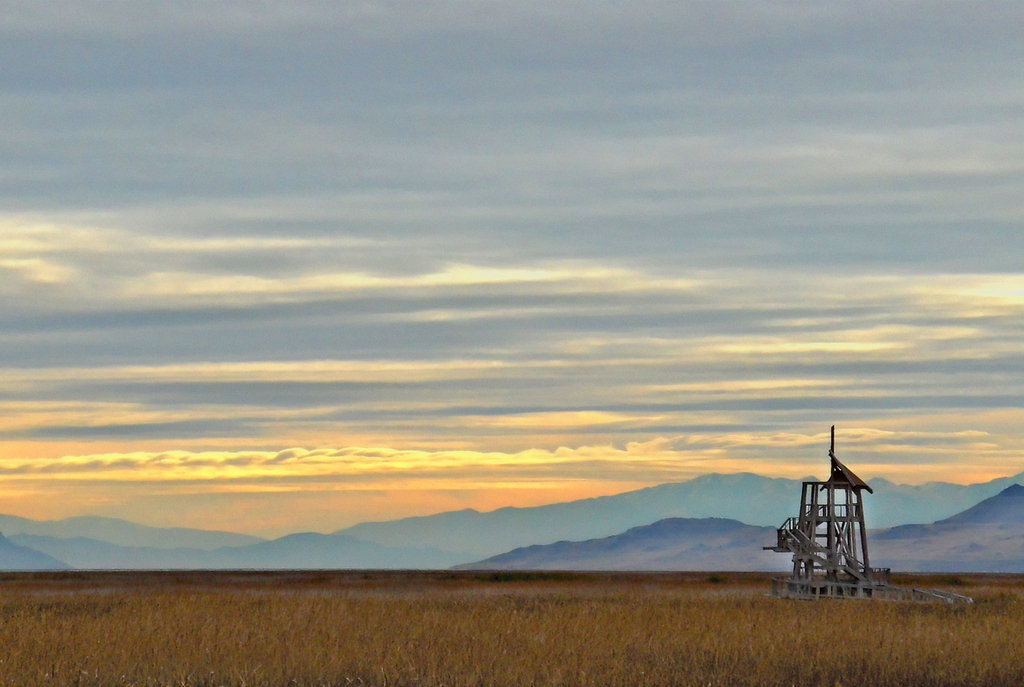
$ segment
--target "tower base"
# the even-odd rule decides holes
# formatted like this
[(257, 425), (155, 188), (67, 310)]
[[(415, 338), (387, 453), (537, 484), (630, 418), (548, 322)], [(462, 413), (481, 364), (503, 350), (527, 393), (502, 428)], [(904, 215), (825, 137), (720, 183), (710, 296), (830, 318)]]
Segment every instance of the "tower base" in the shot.
[(942, 602), (953, 604), (971, 604), (974, 600), (967, 596), (945, 591), (912, 588), (910, 589), (864, 581), (841, 581), (818, 578), (809, 579), (772, 578), (772, 596), (777, 598), (810, 600), (823, 599), (874, 599), (891, 601)]

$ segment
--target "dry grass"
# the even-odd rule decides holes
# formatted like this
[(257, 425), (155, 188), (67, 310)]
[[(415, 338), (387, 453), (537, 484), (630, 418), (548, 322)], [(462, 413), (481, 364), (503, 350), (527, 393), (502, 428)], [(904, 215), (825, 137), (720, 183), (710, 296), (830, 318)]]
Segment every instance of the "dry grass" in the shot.
[(757, 575), (720, 574), (551, 574), (541, 575), (473, 573), (59, 573), (0, 577), (0, 683), (14, 685), (524, 685), (1007, 685), (1024, 683), (1024, 581), (1019, 577), (951, 576), (898, 581), (908, 585), (942, 587), (974, 595), (979, 603), (968, 607), (859, 601), (801, 602), (766, 599), (767, 579)]

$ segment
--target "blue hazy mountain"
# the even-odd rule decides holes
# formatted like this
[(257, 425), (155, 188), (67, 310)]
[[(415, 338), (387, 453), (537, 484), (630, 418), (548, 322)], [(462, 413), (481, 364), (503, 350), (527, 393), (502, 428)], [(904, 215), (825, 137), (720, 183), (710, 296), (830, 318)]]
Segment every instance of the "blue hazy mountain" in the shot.
[(300, 533), (248, 546), (222, 549), (215, 552), (221, 567), (270, 569), (295, 567), (321, 569), (367, 568), (379, 569), (442, 569), (452, 565), (460, 558), (449, 552), (420, 547), (395, 548), (360, 540), (349, 536), (312, 533)]
[(563, 541), (550, 544), (524, 547), (480, 561), (459, 566), (464, 569), (537, 570), (673, 570), (718, 571), (782, 570), (789, 568), (789, 561), (772, 552), (765, 551), (761, 548), (775, 539), (776, 528), (747, 525), (735, 520), (716, 518), (695, 519), (669, 518), (644, 526), (632, 528), (621, 534), (582, 541)]
[(150, 547), (124, 546), (86, 537), (75, 537), (65, 538), (40, 535), (20, 534), (11, 536), (11, 541), (54, 557), (77, 569), (198, 569), (216, 567), (212, 565), (215, 561), (213, 552), (194, 548), (180, 548), (174, 549)]
[(9, 571), (26, 570), (67, 570), (70, 566), (64, 562), (46, 554), (28, 547), (17, 544), (0, 534), (0, 569)]
[(987, 499), (968, 509), (936, 524), (942, 526), (977, 524), (997, 524), (1005, 526), (1016, 524), (1024, 524), (1024, 487), (1020, 484), (1013, 484), (1005, 489), (995, 496)]
[(763, 478), (752, 473), (728, 475), (706, 475), (687, 482), (662, 485), (613, 495), (527, 508), (507, 507), (484, 513), (470, 509), (392, 521), (364, 523), (336, 532), (391, 546), (408, 546), (414, 543), (453, 550), (475, 560), (523, 546), (607, 536), (670, 517), (721, 517), (768, 525), (783, 521), (795, 507), (792, 502), (799, 489), (799, 481)]
[(871, 480), (870, 484), (874, 491), (873, 495), (866, 495), (866, 517), (868, 526), (872, 528), (888, 528), (909, 523), (934, 522), (958, 514), (1024, 480), (1024, 472), (1015, 476), (996, 479), (988, 482), (970, 485), (961, 485), (942, 482), (933, 482), (920, 485), (900, 485), (881, 479)]
[[(713, 518), (701, 519), (671, 518), (606, 537), (523, 547), (459, 567), (469, 569), (536, 570), (785, 570), (792, 564), (789, 556), (760, 550), (775, 541), (776, 528), (752, 526), (733, 520)], [(869, 533), (869, 549), (873, 565), (901, 571), (1024, 572), (1024, 486), (1011, 485), (998, 494), (952, 516), (929, 525), (905, 525)]]
[[(776, 479), (743, 473), (730, 475), (710, 474), (685, 482), (667, 484), (615, 495), (527, 508), (504, 508), (488, 512), (465, 510), (384, 522), (363, 523), (331, 534), (298, 534), (269, 541), (247, 535), (194, 529), (148, 527), (112, 518), (84, 517), (44, 522), (0, 514), (0, 528), (17, 544), (28, 546), (77, 568), (440, 568), (483, 559), (526, 546), (605, 538), (671, 518), (723, 518), (760, 526), (775, 527), (798, 510), (800, 480)], [(984, 510), (965, 515), (1024, 476), (971, 485), (936, 483), (915, 486), (899, 485), (880, 479), (870, 481), (876, 493), (866, 496), (867, 522), (872, 529), (908, 523), (953, 520), (952, 516), (977, 519)], [(923, 550), (917, 559), (884, 542), (894, 537), (880, 533), (879, 553), (912, 566), (924, 565), (935, 556)], [(872, 555), (877, 565), (886, 565), (878, 555)], [(976, 532), (975, 547), (985, 545)]]
[(0, 515), (0, 530), (8, 535), (33, 535), (64, 538), (87, 538), (127, 547), (145, 547), (166, 549), (191, 548), (210, 550), (230, 546), (238, 546), (256, 543), (264, 540), (254, 536), (221, 531), (181, 528), (163, 528), (146, 526), (119, 519), (93, 516), (81, 516), (52, 521), (38, 521), (10, 515)]
[(905, 525), (870, 534), (870, 549), (873, 565), (907, 571), (1004, 572), (1024, 572), (1024, 486), (1014, 484), (995, 495), (958, 514), (931, 524)]
[(85, 537), (62, 538), (36, 535), (12, 535), (11, 541), (58, 559), (77, 569), (326, 569), (369, 568), (388, 569), (420, 568), (443, 569), (462, 560), (454, 554), (428, 549), (398, 549), (343, 536), (303, 533), (243, 546), (206, 550), (194, 548), (169, 549), (165, 548), (124, 546)]
[[(801, 480), (775, 479), (747, 473), (725, 475), (710, 474), (685, 482), (667, 484), (614, 495), (528, 508), (504, 508), (488, 512), (465, 510), (391, 521), (364, 523), (336, 532), (393, 547), (426, 546), (455, 551), (474, 561), (519, 547), (568, 540), (576, 541), (608, 536), (667, 518), (726, 518), (761, 526), (777, 526), (798, 510)], [(875, 493), (866, 497), (867, 526), (877, 529), (912, 522), (930, 522), (948, 517), (998, 493), (1019, 478), (1003, 478), (986, 483), (966, 486), (946, 483), (932, 483), (914, 486), (900, 485), (881, 479), (870, 482)]]

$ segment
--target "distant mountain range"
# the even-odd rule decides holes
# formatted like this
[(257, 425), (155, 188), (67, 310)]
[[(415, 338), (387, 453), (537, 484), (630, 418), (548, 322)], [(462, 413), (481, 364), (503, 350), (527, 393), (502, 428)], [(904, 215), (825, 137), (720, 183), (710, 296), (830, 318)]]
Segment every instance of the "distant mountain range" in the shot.
[(90, 516), (82, 516), (53, 521), (38, 521), (10, 515), (0, 515), (0, 531), (7, 535), (35, 535), (62, 538), (90, 538), (125, 547), (145, 547), (159, 549), (191, 548), (209, 550), (231, 546), (244, 546), (264, 541), (260, 537), (229, 532), (182, 528), (160, 528), (141, 525), (120, 519)]
[(0, 535), (0, 569), (7, 570), (67, 570), (70, 566), (63, 562), (31, 548), (19, 545)]
[(773, 541), (776, 536), (776, 528), (747, 525), (735, 520), (716, 518), (695, 519), (683, 518), (668, 518), (649, 525), (633, 528), (621, 534), (579, 542), (564, 541), (551, 544), (524, 547), (474, 563), (456, 566), (463, 569), (553, 570), (733, 570), (784, 570), (790, 566), (789, 561), (772, 552), (761, 550), (764, 545)]
[(460, 559), (454, 554), (428, 549), (396, 549), (342, 535), (327, 535), (315, 533), (300, 533), (244, 546), (225, 547), (210, 551), (196, 548), (129, 547), (85, 537), (64, 538), (34, 535), (11, 535), (10, 542), (38, 551), (78, 569), (341, 569), (359, 568), (382, 569), (441, 569), (449, 567)]
[[(801, 480), (775, 479), (748, 473), (730, 474), (710, 474), (685, 482), (667, 484), (614, 495), (529, 508), (504, 508), (489, 512), (466, 510), (385, 522), (363, 523), (336, 533), (393, 547), (427, 546), (451, 551), (463, 555), (465, 560), (478, 560), (520, 547), (566, 540), (576, 541), (613, 535), (668, 518), (727, 518), (753, 525), (776, 527), (798, 510)], [(935, 482), (918, 486), (898, 485), (881, 479), (870, 482), (875, 494), (866, 496), (866, 517), (868, 526), (875, 529), (916, 522), (931, 522), (956, 514), (1024, 478), (1024, 473), (1014, 478), (1004, 478), (969, 486)]]
[(394, 548), (344, 535), (299, 533), (268, 541), (254, 536), (226, 532), (181, 528), (154, 528), (117, 519), (96, 517), (77, 517), (64, 520), (40, 522), (14, 516), (0, 515), (0, 529), (10, 536), (5, 540), (10, 546), (39, 553), (41, 557), (35, 562), (0, 546), (0, 569), (49, 569), (56, 567), (86, 569), (187, 569), (388, 568), (446, 568), (465, 559), (456, 554), (423, 547)]
[[(153, 528), (111, 518), (81, 517), (45, 522), (0, 514), (0, 529), (10, 547), (28, 548), (47, 556), (36, 561), (41, 569), (61, 565), (76, 568), (122, 569), (251, 568), (395, 568), (434, 569), (478, 562), (523, 548), (540, 557), (539, 546), (561, 542), (561, 552), (571, 566), (652, 569), (661, 566), (678, 569), (775, 569), (780, 556), (744, 547), (797, 511), (801, 481), (742, 474), (708, 476), (609, 496), (527, 508), (504, 508), (489, 512), (466, 510), (385, 522), (367, 522), (330, 534), (298, 533), (270, 541), (247, 535), (183, 528)], [(996, 493), (1009, 499), (1016, 491), (1004, 489), (1024, 479), (1024, 474), (969, 486), (940, 483), (910, 486), (874, 479), (866, 504), (868, 524), (875, 528), (922, 522), (936, 522), (873, 533), (872, 562), (900, 569), (932, 569), (930, 561), (946, 570), (985, 557), (992, 547), (1002, 547), (998, 559), (1015, 566), (1013, 523), (1004, 522), (1010, 512), (994, 506), (999, 523), (978, 523), (975, 510)], [(648, 553), (631, 552), (618, 563), (600, 563), (581, 543), (603, 541), (605, 546), (647, 545)], [(0, 545), (0, 569), (24, 569), (33, 565), (20, 555)], [(952, 533), (974, 529), (963, 551), (951, 548)], [(992, 533), (1002, 528), (1002, 539)]]
[(903, 525), (872, 534), (870, 541), (872, 559), (875, 564), (906, 571), (1001, 572), (1024, 572), (1024, 486), (1014, 484), (998, 494), (956, 515), (929, 525)]
[[(480, 561), (457, 566), (466, 569), (541, 570), (703, 570), (741, 571), (785, 570), (791, 565), (789, 556), (760, 550), (775, 541), (775, 528), (750, 526), (734, 520), (713, 518), (703, 519), (671, 518), (612, 536), (576, 542), (568, 541), (524, 547)], [(1000, 493), (953, 517), (928, 525), (905, 525), (869, 534), (869, 551), (874, 565), (903, 571), (1024, 572), (1024, 486), (1012, 485)]]

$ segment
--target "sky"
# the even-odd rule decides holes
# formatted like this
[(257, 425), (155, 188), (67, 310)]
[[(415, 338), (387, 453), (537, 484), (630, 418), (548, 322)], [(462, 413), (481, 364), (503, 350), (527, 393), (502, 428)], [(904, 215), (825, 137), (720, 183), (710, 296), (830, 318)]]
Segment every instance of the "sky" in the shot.
[(824, 477), (830, 425), (837, 424), (837, 453), (858, 475), (904, 482), (976, 482), (1024, 472), (1024, 68), (1024, 5), (1001, 2), (606, 2), (385, 0), (336, 2), (54, 1), (6, 5), (0, 23), (0, 511), (44, 520), (92, 513), (142, 522), (277, 535), (457, 509), (527, 506), (619, 492), (715, 472)]

